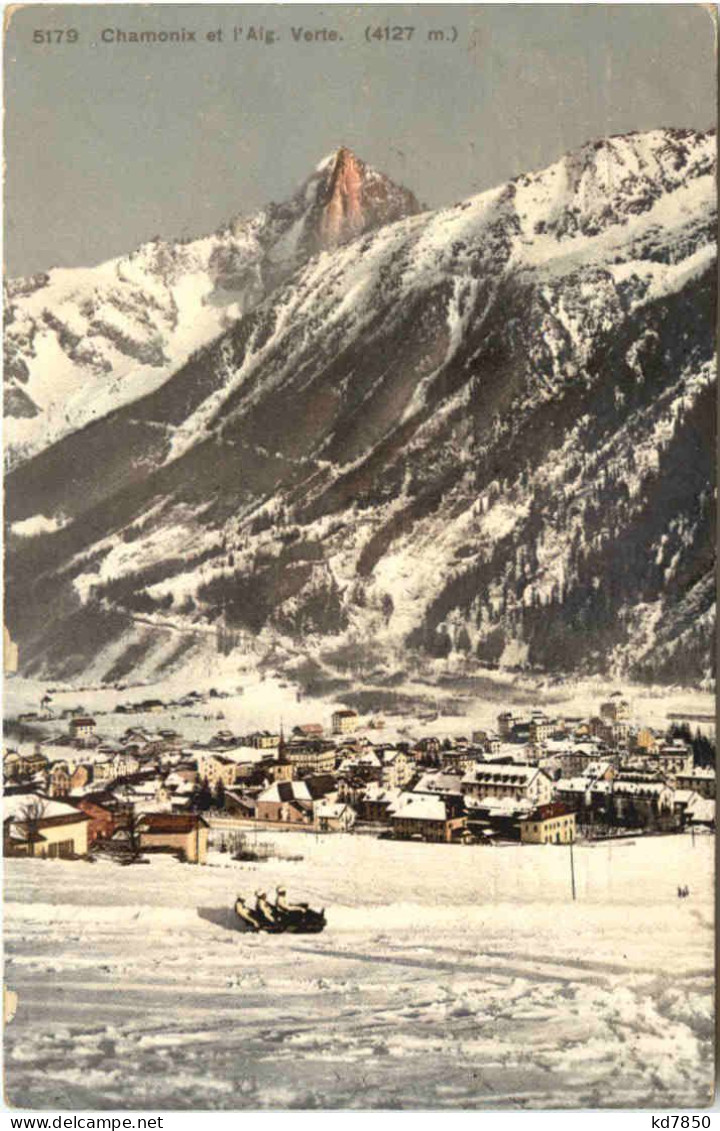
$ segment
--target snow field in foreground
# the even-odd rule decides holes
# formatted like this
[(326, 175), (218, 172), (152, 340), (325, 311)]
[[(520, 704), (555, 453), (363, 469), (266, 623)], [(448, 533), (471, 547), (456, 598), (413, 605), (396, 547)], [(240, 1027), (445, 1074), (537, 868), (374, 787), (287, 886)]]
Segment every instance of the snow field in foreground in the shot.
[[(258, 840), (303, 860), (240, 864), (217, 852), (203, 869), (156, 857), (150, 865), (124, 868), (108, 863), (6, 861), (6, 981), (19, 995), (18, 1011), (6, 1034), (6, 1084), (9, 1103), (36, 1108), (153, 1109), (468, 1107), (697, 1106), (710, 1100), (713, 1050), (713, 837), (678, 836), (574, 848), (578, 901), (572, 904), (567, 847), (463, 847), (377, 841), (366, 836), (259, 835)], [(321, 936), (243, 936), (234, 931), (231, 904), (237, 891), (273, 890), (282, 880), (294, 897), (327, 907), (328, 928)], [(677, 900), (677, 885), (689, 884), (690, 899)]]

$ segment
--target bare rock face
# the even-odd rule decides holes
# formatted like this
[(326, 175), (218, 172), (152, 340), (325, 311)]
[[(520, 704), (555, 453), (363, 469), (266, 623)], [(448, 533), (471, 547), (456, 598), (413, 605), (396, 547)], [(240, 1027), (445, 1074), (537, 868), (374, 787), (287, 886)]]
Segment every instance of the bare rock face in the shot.
[(335, 155), (330, 166), (331, 171), (326, 184), (318, 193), (319, 216), (314, 233), (318, 250), (329, 250), (344, 244), (366, 232), (418, 213), (421, 207), (412, 193), (398, 186), (363, 162), (349, 148), (342, 146)]
[(338, 151), (329, 185), (329, 197), (323, 208), (319, 234), (322, 246), (327, 249), (335, 247), (360, 234), (365, 226), (363, 203), (363, 169), (351, 151), (343, 147)]

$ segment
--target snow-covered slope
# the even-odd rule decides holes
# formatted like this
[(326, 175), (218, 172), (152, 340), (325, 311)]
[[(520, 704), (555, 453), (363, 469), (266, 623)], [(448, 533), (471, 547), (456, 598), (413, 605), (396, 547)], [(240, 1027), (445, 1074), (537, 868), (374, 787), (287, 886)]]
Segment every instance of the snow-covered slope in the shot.
[[(12, 859), (5, 861), (5, 978), (19, 1005), (4, 1039), (7, 1102), (23, 1109), (42, 1110), (50, 1103), (58, 1110), (375, 1109), (472, 1110), (574, 1108), (698, 1108), (712, 1101), (714, 1056), (713, 837), (670, 836), (574, 846), (576, 902), (572, 900), (568, 852), (556, 846), (507, 845), (502, 848), (392, 842), (366, 836), (259, 835), (272, 857), (262, 865), (232, 861), (230, 853), (211, 853), (208, 867), (192, 868), (155, 854), (146, 867)], [(327, 908), (328, 928), (320, 935), (259, 938), (234, 932), (232, 908), (237, 892), (252, 893), (261, 879), (271, 893), (282, 882), (293, 896)], [(692, 898), (677, 900), (677, 887), (688, 884)]]
[[(8, 511), (14, 530), (10, 616), (28, 670), (83, 671), (107, 647), (106, 677), (120, 678), (156, 647), (153, 625), (170, 623), (181, 636), (174, 655), (158, 650), (157, 667), (173, 667), (203, 628), (217, 631), (226, 648), (250, 636), (261, 649), (283, 635), (312, 648), (337, 637), (392, 653), (463, 651), (485, 663), (559, 670), (624, 670), (638, 677), (688, 682), (707, 678), (712, 667), (713, 589), (715, 134), (665, 130), (595, 141), (549, 167), (445, 210), (408, 217), (320, 253), (152, 394), (31, 461), (12, 477)], [(57, 620), (47, 629), (48, 601)]]
[(167, 242), (158, 238), (129, 255), (89, 268), (60, 269), (7, 283), (5, 323), (5, 448), (11, 464), (28, 457), (65, 435), (158, 387), (198, 348), (207, 343), (257, 304), (276, 284), (322, 248), (337, 246), (369, 229), (419, 210), (415, 198), (342, 148), (323, 160), (290, 201), (234, 220), (214, 234), (194, 241)]

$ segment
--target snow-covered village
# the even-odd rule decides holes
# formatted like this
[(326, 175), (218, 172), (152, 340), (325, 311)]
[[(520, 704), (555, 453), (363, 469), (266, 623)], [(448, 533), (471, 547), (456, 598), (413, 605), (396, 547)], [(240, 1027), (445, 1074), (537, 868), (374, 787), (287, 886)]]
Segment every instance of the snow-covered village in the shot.
[(37, 712), (23, 712), (16, 721), (18, 732), (40, 728), (50, 732), (46, 739), (17, 741), (4, 754), (6, 856), (84, 858), (88, 853), (137, 856), (141, 850), (166, 851), (192, 863), (206, 864), (209, 850), (231, 851), (258, 830), (365, 834), (388, 838), (466, 845), (517, 841), (524, 844), (561, 844), (623, 836), (715, 830), (715, 744), (703, 732), (673, 722), (664, 733), (631, 718), (631, 703), (618, 690), (610, 694), (591, 718), (549, 716), (544, 710), (500, 711), (493, 729), (424, 734), (420, 726), (389, 726), (382, 717), (362, 718), (355, 709), (337, 707), (327, 720), (311, 716), (285, 734), (283, 726), (240, 735), (221, 725), (206, 742), (192, 742), (180, 730), (152, 724), (117, 727), (129, 714), (157, 717), (174, 708), (190, 712), (221, 702), (224, 693), (211, 689), (207, 697), (193, 690), (175, 704), (153, 699), (115, 707), (109, 726), (104, 715), (91, 716), (81, 703), (64, 707), (56, 718), (51, 695), (45, 695)]
[[(295, 703), (285, 682), (121, 691), (14, 684), (22, 709), (5, 720), (6, 980), (20, 1004), (5, 1041), (9, 1095), (28, 1105), (54, 1105), (111, 1109), (128, 1102), (165, 1108), (384, 1107), (563, 1107), (570, 1085), (577, 1105), (605, 1106), (609, 1088), (617, 1105), (706, 1102), (713, 1035), (712, 893), (715, 813), (714, 729), (707, 695), (661, 696), (592, 684), (583, 696), (554, 706), (513, 708), (488, 700), (466, 719), (433, 711), (412, 715), (361, 712), (328, 699)], [(267, 727), (242, 728), (275, 696), (290, 720), (268, 716)]]
[(38, 24), (38, 5), (14, 5), (5, 32), (6, 264), (4, 329), (3, 796), (6, 1103), (24, 1112), (496, 1111), (693, 1110), (713, 1103), (715, 1059), (717, 236), (716, 30), (703, 4), (506, 4), (286, 6), (61, 4), (52, 23)]

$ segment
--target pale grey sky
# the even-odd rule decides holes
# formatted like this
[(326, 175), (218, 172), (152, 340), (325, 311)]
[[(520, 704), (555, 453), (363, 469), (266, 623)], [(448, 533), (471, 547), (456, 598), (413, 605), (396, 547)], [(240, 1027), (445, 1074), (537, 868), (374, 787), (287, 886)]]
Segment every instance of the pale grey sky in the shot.
[[(556, 159), (563, 152), (599, 135), (664, 126), (708, 128), (716, 124), (713, 29), (707, 12), (692, 4), (604, 5), (91, 5), (31, 5), (15, 13), (5, 41), (6, 263), (10, 276), (58, 266), (88, 265), (129, 250), (157, 233), (168, 238), (204, 234), (231, 216), (288, 196), (325, 154), (343, 144), (408, 187), (430, 206), (450, 203)], [(195, 31), (197, 43), (103, 43), (114, 31), (180, 29)], [(275, 28), (280, 40), (271, 46), (232, 38), (233, 26)], [(294, 42), (292, 28), (337, 28), (342, 42)], [(411, 41), (365, 40), (366, 27), (414, 27)], [(33, 33), (77, 28), (78, 43), (34, 44)], [(428, 31), (457, 29), (456, 43), (428, 40)], [(222, 28), (222, 43), (205, 37)]]

